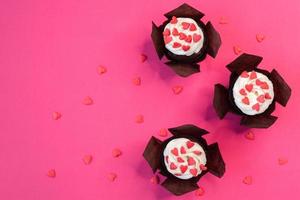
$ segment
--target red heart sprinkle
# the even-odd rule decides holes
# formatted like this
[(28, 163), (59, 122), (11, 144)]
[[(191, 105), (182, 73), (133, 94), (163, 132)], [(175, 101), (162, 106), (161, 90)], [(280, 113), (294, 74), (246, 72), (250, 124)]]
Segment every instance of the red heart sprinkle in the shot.
[(239, 55), (242, 51), (240, 47), (236, 46), (235, 47), (234, 45), (233, 50), (236, 55)]
[(177, 19), (175, 16), (173, 16), (170, 22), (172, 24), (176, 24), (178, 20)]
[(171, 34), (170, 29), (166, 28), (163, 33), (164, 36), (169, 36)]
[(141, 63), (144, 63), (147, 59), (148, 58), (147, 55), (143, 54), (142, 53), (140, 57)]
[(84, 165), (85, 164), (87, 165), (91, 164), (91, 163), (93, 159), (92, 155), (85, 155), (83, 158)]
[(184, 165), (181, 165), (180, 168), (181, 172), (184, 173), (185, 173), (188, 167)]
[(164, 158), (166, 159), (166, 163), (169, 163), (169, 157), (167, 156)]
[(179, 94), (183, 91), (183, 87), (181, 86), (174, 86), (172, 89), (174, 94), (178, 95)]
[(116, 158), (117, 157), (118, 157), (122, 155), (122, 151), (120, 149), (116, 148), (115, 147), (112, 151), (112, 156)]
[(246, 84), (245, 87), (248, 92), (251, 92), (253, 88), (253, 84)]
[(99, 75), (101, 75), (107, 72), (107, 68), (103, 66), (98, 66), (97, 71)]
[(108, 180), (112, 182), (116, 180), (117, 176), (117, 174), (115, 173), (109, 173), (107, 176)]
[(135, 122), (139, 124), (143, 123), (144, 121), (144, 116), (142, 115), (137, 115), (135, 119)]
[(256, 35), (256, 40), (260, 43), (265, 39), (265, 35), (259, 34)]
[(203, 187), (200, 186), (195, 192), (195, 196), (199, 196), (197, 197), (202, 196), (203, 196), (205, 192), (203, 188)]
[(176, 42), (173, 43), (173, 48), (178, 48), (182, 46), (180, 43)]
[(246, 96), (247, 94), (245, 90), (243, 89), (242, 88), (239, 92), (240, 94)]
[(196, 163), (196, 161), (191, 157), (189, 157), (188, 160), (188, 165), (195, 165)]
[(253, 181), (252, 178), (252, 176), (246, 176), (245, 178), (244, 176), (243, 183), (247, 185), (251, 185)]
[(266, 93), (265, 96), (266, 99), (271, 99), (272, 98), (269, 93)]
[(185, 40), (187, 36), (187, 35), (183, 33), (179, 33), (179, 39), (181, 40)]
[(193, 40), (195, 43), (199, 41), (200, 41), (201, 37), (201, 35), (197, 34), (193, 34)]
[(197, 172), (198, 172), (196, 168), (193, 168), (189, 170), (191, 174), (195, 177), (197, 176)]
[(254, 140), (255, 138), (255, 136), (253, 132), (250, 131), (245, 134), (245, 138), (249, 140)]
[(93, 99), (90, 97), (88, 96), (84, 98), (82, 102), (84, 105), (92, 105), (93, 103)]
[(167, 44), (171, 42), (172, 41), (172, 37), (171, 36), (168, 36), (164, 37), (164, 43)]
[(260, 86), (263, 82), (258, 79), (256, 81), (256, 85)]
[(278, 157), (278, 164), (280, 165), (284, 165), (288, 163), (288, 159), (284, 157), (280, 157), (279, 159)]
[(140, 86), (141, 84), (141, 78), (139, 77), (135, 77), (132, 79), (132, 83), (137, 86)]
[(173, 37), (174, 36), (178, 36), (179, 34), (178, 30), (175, 28), (174, 28), (172, 32)]
[(189, 34), (185, 40), (187, 43), (191, 43), (192, 41), (192, 36), (190, 35)]
[(202, 164), (201, 163), (199, 167), (202, 171), (206, 171), (207, 169), (208, 168), (204, 165)]
[(191, 23), (183, 22), (182, 23), (183, 29), (186, 30), (189, 28), (190, 24)]
[(193, 147), (195, 144), (194, 142), (188, 141), (187, 140), (186, 144), (189, 149)]
[(172, 162), (170, 165), (170, 169), (173, 170), (177, 169), (177, 166)]
[(159, 176), (155, 175), (150, 179), (150, 181), (151, 183), (155, 185), (156, 185), (160, 183), (160, 179)]
[(191, 47), (187, 45), (183, 45), (182, 48), (184, 51), (188, 51), (190, 48)]
[(196, 31), (197, 29), (195, 25), (195, 24), (192, 23), (190, 26), (190, 29), (188, 30), (192, 31)]
[(180, 153), (182, 154), (186, 154), (186, 151), (184, 147), (182, 146), (180, 149)]
[(250, 78), (251, 80), (257, 78), (256, 72), (254, 71), (253, 70), (250, 74)]
[(62, 116), (62, 114), (58, 112), (53, 112), (52, 115), (53, 120), (57, 120), (61, 118)]
[(178, 156), (178, 150), (179, 149), (175, 148), (171, 150), (171, 153), (176, 156)]
[(166, 137), (168, 134), (168, 133), (167, 129), (163, 128), (161, 130), (160, 128), (158, 135), (162, 137)]
[(177, 157), (177, 161), (181, 163), (185, 161), (180, 157)]
[(243, 103), (247, 105), (251, 104), (250, 103), (248, 97), (244, 97), (242, 100)]
[(56, 173), (55, 169), (51, 169), (47, 172), (47, 176), (51, 178), (55, 178), (56, 177)]
[(244, 78), (248, 78), (249, 76), (248, 72), (247, 71), (243, 71), (240, 76)]
[(193, 151), (193, 153), (197, 155), (201, 155), (203, 153), (200, 151)]
[(265, 101), (265, 95), (261, 95), (257, 97), (257, 101), (260, 103), (264, 103)]
[(259, 86), (263, 89), (269, 89), (269, 87), (267, 83), (268, 82), (264, 82)]
[(259, 111), (260, 107), (261, 106), (257, 103), (253, 105), (252, 108), (254, 110)]

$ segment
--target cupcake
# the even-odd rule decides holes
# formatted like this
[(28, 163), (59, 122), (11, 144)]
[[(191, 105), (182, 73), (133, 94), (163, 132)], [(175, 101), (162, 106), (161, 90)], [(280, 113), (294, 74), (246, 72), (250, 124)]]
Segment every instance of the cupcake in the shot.
[(253, 128), (269, 128), (277, 119), (277, 117), (271, 115), (275, 108), (275, 101), (285, 107), (291, 95), (291, 89), (288, 85), (275, 69), (270, 72), (257, 67), (263, 58), (259, 56), (247, 54), (243, 54), (226, 66), (230, 70), (231, 74), (228, 89), (220, 84), (216, 84), (215, 87), (213, 104), (218, 115), (222, 120), (228, 112), (231, 112), (242, 116), (240, 124)]
[(144, 157), (152, 169), (154, 173), (158, 172), (167, 178), (165, 180), (161, 185), (175, 195), (181, 195), (190, 192), (199, 188), (197, 183), (202, 176), (209, 172), (218, 177), (222, 177), (225, 172), (225, 164), (223, 160), (217, 143), (208, 145), (206, 141), (202, 136), (209, 133), (205, 130), (192, 125), (185, 125), (174, 128), (170, 128), (169, 130), (173, 136), (163, 142), (154, 137), (151, 138), (147, 145), (143, 154)]
[(205, 15), (187, 4), (184, 4), (179, 7), (165, 14), (166, 20), (161, 26), (156, 26), (154, 22), (152, 22), (152, 32), (151, 36), (157, 53), (161, 60), (164, 55), (169, 61), (165, 63), (172, 68), (177, 74), (183, 77), (186, 77), (194, 73), (200, 72), (199, 64), (196, 64), (204, 59), (207, 54), (215, 58), (221, 43), (221, 39), (219, 33), (214, 28), (210, 22), (204, 24), (200, 19)]

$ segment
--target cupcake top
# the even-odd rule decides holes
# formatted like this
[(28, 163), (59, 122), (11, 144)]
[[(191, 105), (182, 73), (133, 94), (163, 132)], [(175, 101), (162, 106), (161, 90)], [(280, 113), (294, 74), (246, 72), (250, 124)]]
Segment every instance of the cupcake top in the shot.
[(171, 21), (165, 26), (163, 34), (164, 38), (165, 47), (171, 52), (176, 55), (182, 55), (189, 56), (193, 54), (197, 53), (202, 49), (204, 42), (204, 36), (203, 32), (196, 22), (196, 21), (190, 18), (177, 18), (173, 16)]
[(274, 98), (274, 94), (273, 85), (267, 76), (259, 72), (253, 71), (248, 72), (244, 70), (241, 74), (236, 81), (233, 87), (233, 95), (234, 101), (236, 105), (244, 114), (249, 115), (254, 115), (262, 113), (267, 110), (272, 103)]
[(166, 146), (163, 153), (164, 159), (164, 163), (168, 171), (175, 176), (180, 179), (189, 179), (198, 176), (203, 170), (207, 170), (205, 166), (207, 161), (206, 159), (206, 155), (203, 148), (199, 144), (192, 141), (186, 138), (177, 138), (170, 141)]

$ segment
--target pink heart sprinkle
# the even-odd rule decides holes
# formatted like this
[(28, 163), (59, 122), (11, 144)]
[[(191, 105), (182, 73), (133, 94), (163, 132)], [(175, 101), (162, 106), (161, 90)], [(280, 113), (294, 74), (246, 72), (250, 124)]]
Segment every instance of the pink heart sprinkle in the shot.
[(122, 155), (122, 151), (120, 149), (116, 148), (115, 147), (112, 151), (112, 156), (116, 158)]
[(174, 16), (173, 16), (170, 22), (172, 24), (176, 24), (178, 21), (176, 17)]
[(201, 40), (201, 35), (197, 34), (193, 34), (193, 40), (195, 43)]
[(244, 176), (243, 183), (247, 185), (251, 185), (253, 181), (252, 178), (252, 176), (246, 176), (245, 178)]
[(170, 165), (170, 169), (173, 170), (177, 169), (177, 166), (172, 162)]
[(83, 158), (84, 165), (85, 164), (87, 165), (91, 164), (91, 163), (93, 159), (92, 155), (85, 155)]
[(253, 105), (252, 108), (252, 109), (257, 111), (257, 113), (260, 109), (260, 105), (257, 103)]
[(265, 101), (265, 95), (261, 95), (257, 97), (257, 101), (260, 103), (264, 103)]

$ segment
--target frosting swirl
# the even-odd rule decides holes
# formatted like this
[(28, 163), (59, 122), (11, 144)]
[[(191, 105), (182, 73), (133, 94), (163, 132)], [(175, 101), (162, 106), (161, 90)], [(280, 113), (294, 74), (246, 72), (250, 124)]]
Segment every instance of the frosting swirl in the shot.
[(237, 107), (244, 113), (248, 115), (254, 115), (262, 113), (271, 105), (274, 98), (274, 94), (273, 85), (267, 76), (259, 72), (253, 71), (247, 72), (243, 71), (236, 81), (233, 88), (233, 93), (234, 101)]
[(178, 55), (182, 55), (189, 56), (200, 51), (203, 46), (204, 39), (204, 35), (202, 30), (194, 20), (190, 18), (179, 18), (173, 17), (171, 21), (165, 26), (163, 34), (164, 38), (165, 46), (168, 50), (174, 54)]
[(164, 157), (164, 163), (168, 171), (172, 174), (178, 178), (183, 179), (189, 179), (198, 176), (204, 170), (206, 170), (206, 155), (203, 148), (199, 144), (192, 141), (186, 138), (177, 138), (170, 141), (166, 146), (163, 153)]

